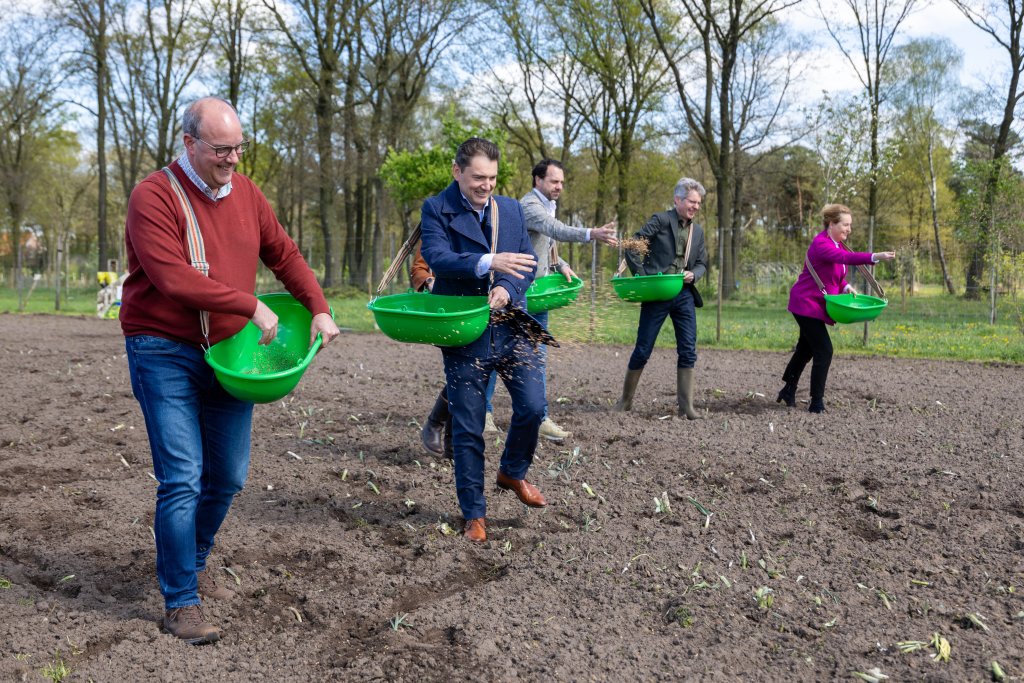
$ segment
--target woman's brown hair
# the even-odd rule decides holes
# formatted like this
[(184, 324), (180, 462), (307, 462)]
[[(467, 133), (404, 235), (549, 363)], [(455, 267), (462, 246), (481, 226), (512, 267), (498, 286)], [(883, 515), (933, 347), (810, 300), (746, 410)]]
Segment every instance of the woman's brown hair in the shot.
[(840, 222), (840, 216), (844, 214), (852, 215), (851, 211), (847, 206), (840, 204), (829, 204), (824, 207), (822, 211), (823, 223), (823, 228), (827, 228), (832, 224)]

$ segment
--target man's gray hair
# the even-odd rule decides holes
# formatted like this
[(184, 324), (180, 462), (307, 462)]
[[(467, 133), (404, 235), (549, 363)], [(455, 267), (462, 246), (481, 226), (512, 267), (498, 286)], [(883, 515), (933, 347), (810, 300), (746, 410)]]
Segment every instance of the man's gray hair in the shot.
[(674, 196), (684, 200), (691, 191), (697, 191), (702, 200), (706, 194), (706, 190), (702, 184), (695, 179), (684, 177), (679, 180), (676, 185), (674, 191)]
[(226, 100), (222, 98), (214, 96), (209, 96), (195, 100), (188, 105), (183, 113), (181, 125), (183, 133), (189, 135), (194, 138), (200, 138), (201, 111), (203, 103), (213, 100), (218, 101), (228, 106), (237, 116), (237, 112), (232, 104)]

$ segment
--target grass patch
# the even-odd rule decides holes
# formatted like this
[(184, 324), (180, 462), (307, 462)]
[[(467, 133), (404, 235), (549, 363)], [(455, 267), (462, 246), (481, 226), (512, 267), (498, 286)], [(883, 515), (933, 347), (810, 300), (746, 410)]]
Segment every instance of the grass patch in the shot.
[[(903, 300), (893, 291), (889, 306), (870, 326), (866, 345), (863, 340), (863, 324), (837, 325), (829, 330), (837, 353), (992, 362), (1024, 363), (1024, 336), (1018, 324), (1024, 304), (1007, 297), (999, 302), (996, 325), (988, 324), (988, 301), (970, 301), (946, 295), (938, 288), (930, 288)], [(708, 296), (705, 307), (697, 311), (698, 348), (711, 348), (789, 352), (797, 340), (797, 326), (787, 310), (788, 292), (738, 297), (723, 304), (720, 338), (716, 338), (717, 319), (716, 302)], [(593, 305), (588, 287), (583, 289), (577, 303), (552, 311), (550, 319), (551, 330), (561, 343), (613, 344), (631, 347), (634, 343), (640, 305), (619, 300), (607, 283), (599, 285)], [(340, 327), (356, 332), (375, 332), (373, 314), (366, 307), (369, 295), (351, 289), (327, 292)], [(73, 289), (62, 301), (62, 314), (95, 315), (95, 288)], [(26, 305), (26, 313), (53, 313), (54, 295), (52, 288), (37, 287)], [(17, 292), (11, 288), (0, 288), (0, 313), (17, 311)], [(671, 322), (667, 319), (657, 342), (658, 347), (675, 348)], [(280, 285), (261, 286), (260, 291), (278, 291)]]
[[(37, 286), (24, 303), (24, 313), (40, 313), (95, 316), (97, 287), (85, 287), (71, 288), (66, 294), (62, 288), (61, 297), (61, 311), (55, 311), (55, 290), (51, 287)], [(0, 287), (0, 313), (18, 313), (18, 291), (12, 287)], [(28, 288), (24, 291), (27, 295)]]

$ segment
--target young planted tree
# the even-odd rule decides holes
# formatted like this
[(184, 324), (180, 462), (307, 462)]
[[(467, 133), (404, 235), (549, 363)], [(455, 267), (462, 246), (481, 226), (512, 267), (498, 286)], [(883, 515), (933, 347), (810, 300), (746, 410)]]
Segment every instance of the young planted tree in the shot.
[(414, 151), (390, 149), (379, 171), (380, 178), (394, 200), (399, 204), (407, 234), (411, 233), (411, 215), (418, 211), (424, 200), (443, 191), (452, 181), (452, 166), (459, 145), (470, 137), (482, 137), (495, 143), (501, 152), (498, 167), (497, 187), (499, 191), (507, 184), (515, 169), (506, 154), (507, 144), (507, 134), (503, 129), (468, 126), (461, 122), (464, 117), (456, 117), (455, 110), (451, 108), (442, 121), (442, 138), (439, 144), (428, 146), (421, 146)]
[(896, 98), (897, 109), (902, 111), (900, 138), (906, 142), (917, 141), (924, 154), (913, 154), (911, 161), (927, 188), (931, 226), (933, 230), (936, 251), (945, 288), (949, 294), (956, 294), (950, 275), (940, 232), (939, 190), (937, 161), (936, 156), (939, 149), (946, 146), (946, 138), (950, 135), (940, 120), (953, 114), (949, 104), (958, 99), (953, 83), (962, 63), (962, 55), (948, 40), (930, 38), (913, 40), (896, 50), (894, 65), (898, 72)]
[[(990, 298), (990, 323), (995, 323), (998, 286), (998, 267), (1004, 247), (1017, 243), (1024, 220), (1024, 215), (1015, 209), (1020, 203), (1021, 173), (1010, 166), (1006, 157), (997, 162), (992, 159), (992, 154), (1000, 136), (1000, 130), (992, 124), (969, 120), (965, 125), (966, 138), (961, 165), (951, 183), (958, 200), (958, 234), (971, 250), (971, 257), (980, 258), (989, 266), (988, 283)], [(1016, 147), (1022, 142), (1017, 132), (1011, 131), (1007, 141), (1008, 148)], [(995, 187), (991, 186), (994, 165), (1003, 166), (996, 175)], [(978, 257), (979, 244), (984, 244), (984, 252)]]

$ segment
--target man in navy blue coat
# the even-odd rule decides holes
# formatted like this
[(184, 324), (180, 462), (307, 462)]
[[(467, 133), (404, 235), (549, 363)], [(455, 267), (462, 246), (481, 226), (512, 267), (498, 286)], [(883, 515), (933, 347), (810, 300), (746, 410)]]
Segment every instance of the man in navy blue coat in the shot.
[[(500, 150), (490, 141), (472, 137), (458, 148), (452, 170), (454, 181), (442, 192), (426, 200), (422, 209), (422, 254), (435, 276), (432, 294), (487, 297), (492, 312), (512, 307), (525, 310), (525, 292), (535, 277), (536, 261), (519, 203), (515, 199), (494, 195)], [(498, 488), (513, 490), (525, 505), (542, 508), (547, 504), (538, 488), (525, 480), (532, 461), (545, 408), (545, 400), (538, 349), (508, 322), (492, 320), (479, 339), (464, 347), (442, 347), (450, 412), (452, 416), (452, 440), (458, 501), (465, 520), (464, 537), (473, 542), (486, 542), (484, 482), (484, 457), (485, 389), (490, 371), (497, 370), (512, 400), (513, 413), (496, 480)]]

